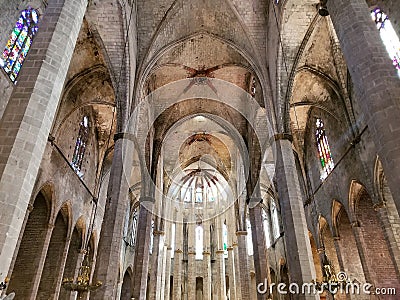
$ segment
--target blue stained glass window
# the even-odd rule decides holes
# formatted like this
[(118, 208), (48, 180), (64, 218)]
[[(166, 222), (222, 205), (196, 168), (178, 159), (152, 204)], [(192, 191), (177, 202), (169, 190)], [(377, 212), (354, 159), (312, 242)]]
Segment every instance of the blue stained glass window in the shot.
[(334, 168), (334, 164), (331, 153), (327, 137), (325, 132), (324, 125), (323, 121), (319, 118), (317, 118), (316, 123), (316, 139), (319, 157), (322, 169), (321, 170), (321, 174), (320, 179), (324, 180)]
[(80, 124), (80, 127), (78, 135), (76, 142), (73, 156), (72, 160), (71, 165), (76, 172), (81, 177), (84, 175), (82, 174), (81, 169), (88, 139), (89, 135), (89, 120), (87, 116), (84, 116)]
[(34, 37), (38, 30), (38, 14), (36, 10), (31, 8), (26, 8), (21, 14), (14, 28), (0, 57), (0, 65), (8, 75), (11, 81), (15, 83), (21, 68), (30, 48)]
[(393, 64), (397, 70), (399, 78), (400, 76), (400, 41), (393, 26), (390, 21), (388, 17), (380, 8), (376, 8), (371, 12), (371, 16), (375, 23), (380, 33), (381, 38), (391, 59), (392, 59)]

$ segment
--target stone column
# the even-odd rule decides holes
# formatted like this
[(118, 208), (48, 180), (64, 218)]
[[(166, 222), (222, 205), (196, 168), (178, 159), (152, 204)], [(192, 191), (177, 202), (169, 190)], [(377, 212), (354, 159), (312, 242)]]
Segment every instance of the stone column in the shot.
[(160, 298), (156, 300), (170, 299), (170, 295), (171, 289), (170, 285), (171, 267), (171, 257), (172, 249), (169, 245), (166, 249), (166, 260), (165, 267), (163, 288), (164, 292), (163, 297), (160, 296)]
[(53, 298), (56, 299), (60, 298), (59, 297), (60, 291), (62, 287), (61, 286), (62, 281), (65, 268), (65, 266), (67, 259), (69, 248), (71, 240), (71, 235), (69, 235), (66, 239), (65, 246), (64, 244), (64, 249), (62, 257), (60, 263), (59, 273), (53, 275), (57, 277), (56, 286), (56, 287)]
[(247, 231), (237, 231), (236, 234), (238, 242), (238, 262), (240, 275), (239, 280), (240, 278), (241, 299), (250, 299), (250, 271), (248, 262), (247, 241), (246, 242), (247, 236)]
[[(133, 142), (125, 138), (124, 134), (116, 134), (115, 139), (114, 153), (109, 183), (107, 193), (107, 199), (105, 205), (105, 209), (100, 237), (96, 262), (95, 278), (103, 283), (102, 287), (90, 293), (90, 298), (107, 300), (116, 298), (118, 288), (117, 288), (120, 269), (120, 260), (122, 248), (123, 230), (126, 212), (129, 204), (129, 198), (128, 194), (129, 186), (125, 175), (130, 173), (131, 162), (126, 161), (127, 158), (124, 152), (133, 146)], [(140, 227), (140, 219), (137, 226)], [(136, 240), (139, 240), (139, 234)]]
[(41, 257), (37, 270), (36, 275), (34, 279), (34, 283), (30, 294), (32, 299), (35, 299), (37, 294), (40, 283), (40, 281), (44, 266), (48, 249), (49, 247), (50, 241), (52, 234), (53, 230), (55, 226), (54, 224), (48, 224), (48, 228), (46, 234), (45, 241), (42, 252), (37, 254)]
[[(269, 268), (267, 255), (266, 248), (265, 235), (263, 225), (261, 208), (259, 204), (263, 199), (250, 199), (250, 204), (249, 213), (249, 217), (251, 225), (252, 231), (253, 251), (253, 255), (255, 272), (255, 276), (256, 286), (261, 283), (265, 284), (265, 282), (269, 283)], [(257, 299), (267, 299), (268, 294), (263, 294), (257, 293)]]
[(216, 252), (216, 263), (215, 261), (216, 267), (216, 288), (218, 293), (217, 295), (217, 299), (222, 299), (220, 300), (226, 299), (226, 290), (225, 273), (224, 250), (219, 248)]
[[(282, 218), (284, 228), (287, 260), (291, 283), (295, 283), (301, 285), (304, 283), (310, 283), (316, 276), (312, 253), (305, 215), (303, 203), (291, 141), (291, 136), (285, 134), (275, 135), (277, 156), (276, 163), (276, 174), (278, 191)], [(293, 295), (293, 299), (315, 299), (320, 298), (316, 295)]]
[(134, 264), (134, 268), (133, 272), (134, 276), (133, 297), (136, 300), (147, 300), (147, 291), (149, 268), (150, 251), (149, 251), (151, 236), (152, 219), (153, 215), (152, 213), (154, 205), (154, 197), (140, 197), (140, 204), (137, 234), (135, 252)]
[(192, 222), (188, 222), (188, 261), (187, 284), (187, 298), (188, 300), (192, 300), (196, 299), (196, 269), (195, 262), (196, 264), (195, 256), (196, 252), (195, 251), (195, 243), (196, 239), (195, 230), (197, 225), (196, 224)]
[(60, 99), (63, 86), (87, 5), (87, 0), (61, 1), (50, 0), (40, 23), (39, 29), (22, 69), (0, 122), (0, 203), (2, 208), (0, 212), (0, 278), (4, 278), (8, 273), (28, 205), (50, 131)]
[(153, 235), (153, 246), (154, 244), (153, 251), (151, 257), (151, 271), (149, 291), (149, 299), (156, 299), (156, 295), (160, 292), (161, 288), (161, 282), (162, 270), (164, 258), (164, 232), (162, 231), (154, 230)]
[(203, 299), (206, 300), (211, 300), (212, 295), (211, 284), (212, 280), (211, 267), (211, 258), (210, 235), (210, 223), (207, 217), (207, 220), (203, 222), (204, 241), (203, 262)]
[(176, 222), (175, 245), (174, 263), (173, 274), (173, 300), (181, 300), (181, 291), (183, 275), (182, 261), (183, 259), (183, 222), (182, 213), (179, 209), (177, 212)]
[(217, 216), (215, 221), (216, 229), (217, 243), (217, 247), (215, 255), (216, 260), (215, 264), (216, 272), (216, 288), (218, 293), (216, 298), (221, 300), (226, 299), (226, 291), (225, 264), (224, 251), (223, 234), (224, 214), (221, 215)]
[(233, 242), (232, 246), (233, 250), (234, 264), (235, 280), (235, 284), (236, 298), (237, 300), (241, 300), (242, 299), (241, 294), (241, 287), (240, 266), (239, 253), (238, 246), (237, 242)]
[(398, 211), (400, 211), (400, 168), (392, 166), (400, 166), (400, 123), (400, 88), (399, 79), (375, 25), (371, 19), (370, 12), (365, 0), (328, 0), (327, 5), (333, 23), (357, 94), (357, 99), (365, 117), (374, 144), (382, 163), (384, 171)]
[(165, 291), (165, 279), (168, 274), (168, 279), (169, 277), (169, 271), (166, 270), (167, 259), (168, 253), (168, 248), (165, 244), (165, 236), (161, 237), (164, 239), (163, 244), (161, 251), (162, 251), (162, 256), (160, 260), (160, 263), (158, 267), (157, 283), (156, 300), (162, 300), (166, 298), (164, 295)]
[(231, 299), (238, 299), (236, 293), (236, 286), (238, 283), (236, 280), (235, 272), (234, 259), (234, 255), (233, 246), (229, 246), (227, 249), (228, 253), (227, 266), (226, 270), (227, 269), (230, 275), (229, 280), (229, 287), (230, 294), (229, 292), (230, 298)]

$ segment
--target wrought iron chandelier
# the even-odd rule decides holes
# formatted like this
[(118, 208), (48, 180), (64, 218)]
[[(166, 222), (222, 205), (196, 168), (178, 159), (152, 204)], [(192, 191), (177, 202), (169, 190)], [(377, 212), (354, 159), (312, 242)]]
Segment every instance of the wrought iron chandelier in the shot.
[(90, 222), (89, 230), (87, 239), (85, 241), (83, 255), (84, 255), (78, 274), (76, 278), (64, 278), (62, 283), (62, 287), (67, 290), (70, 291), (78, 292), (78, 295), (87, 292), (95, 290), (102, 286), (102, 281), (95, 281), (95, 280), (91, 282), (90, 278), (91, 274), (91, 270), (89, 258), (89, 241), (92, 235), (93, 229), (97, 208), (97, 199), (94, 197), (92, 203), (94, 204), (92, 208), (92, 212)]

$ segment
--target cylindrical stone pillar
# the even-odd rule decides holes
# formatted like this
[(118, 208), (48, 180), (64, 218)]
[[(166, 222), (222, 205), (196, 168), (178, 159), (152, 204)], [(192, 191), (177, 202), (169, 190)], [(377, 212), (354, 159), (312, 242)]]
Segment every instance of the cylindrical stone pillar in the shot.
[[(305, 215), (304, 204), (301, 193), (295, 161), (290, 136), (284, 134), (275, 136), (277, 152), (276, 167), (276, 174), (278, 191), (285, 237), (287, 259), (291, 283), (298, 284), (300, 288), (304, 284), (311, 283), (316, 277), (315, 269)], [(294, 299), (317, 299), (319, 295), (308, 294), (306, 295), (292, 295)]]
[(328, 0), (327, 6), (343, 52), (357, 95), (357, 99), (362, 110), (381, 162), (398, 211), (400, 211), (400, 170), (400, 135), (396, 133), (400, 132), (400, 82), (396, 71), (380, 37), (379, 32), (371, 18), (369, 8), (365, 0)]

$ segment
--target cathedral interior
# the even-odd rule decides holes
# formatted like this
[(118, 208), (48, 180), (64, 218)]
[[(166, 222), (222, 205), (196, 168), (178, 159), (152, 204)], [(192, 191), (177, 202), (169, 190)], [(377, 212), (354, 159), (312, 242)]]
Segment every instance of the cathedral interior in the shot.
[(395, 0), (10, 0), (0, 0), (0, 37), (0, 299), (35, 300), (65, 299), (138, 300), (242, 300), (337, 299), (341, 300), (400, 299), (400, 210), (400, 2)]

